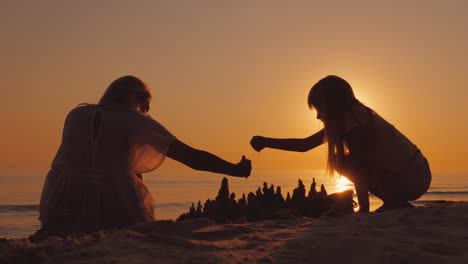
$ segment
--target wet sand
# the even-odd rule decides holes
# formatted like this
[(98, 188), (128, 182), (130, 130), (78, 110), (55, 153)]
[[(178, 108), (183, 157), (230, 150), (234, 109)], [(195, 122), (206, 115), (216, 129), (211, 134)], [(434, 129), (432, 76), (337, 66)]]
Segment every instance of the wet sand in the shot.
[(52, 237), (37, 243), (32, 243), (26, 239), (16, 239), (0, 242), (0, 258), (3, 263), (188, 263), (386, 263), (468, 263), (468, 202), (445, 202), (415, 208), (401, 209), (378, 213), (348, 215), (343, 217), (326, 217), (318, 219), (302, 218), (287, 220), (273, 220), (235, 224), (219, 224), (203, 219), (182, 222), (164, 221), (155, 221), (134, 226), (127, 230), (114, 230), (98, 232), (86, 235), (70, 236), (66, 238)]

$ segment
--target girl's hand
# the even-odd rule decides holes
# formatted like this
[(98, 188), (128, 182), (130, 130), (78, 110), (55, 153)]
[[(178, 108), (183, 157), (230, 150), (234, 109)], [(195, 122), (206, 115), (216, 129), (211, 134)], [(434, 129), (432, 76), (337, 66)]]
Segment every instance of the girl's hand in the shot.
[(264, 137), (260, 136), (255, 136), (251, 139), (250, 143), (254, 150), (256, 150), (258, 152), (265, 148), (266, 146), (265, 141), (266, 141)]
[(236, 167), (236, 171), (234, 176), (249, 178), (251, 171), (251, 161), (244, 156), (242, 156), (242, 158), (240, 162), (235, 165)]

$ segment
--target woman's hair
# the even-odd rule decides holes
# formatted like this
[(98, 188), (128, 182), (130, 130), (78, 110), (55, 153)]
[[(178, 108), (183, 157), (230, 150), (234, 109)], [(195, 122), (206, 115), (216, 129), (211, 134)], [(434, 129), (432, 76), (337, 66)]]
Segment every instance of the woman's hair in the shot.
[(355, 97), (352, 88), (348, 82), (337, 76), (329, 75), (317, 82), (311, 89), (308, 96), (308, 104), (311, 109), (317, 108), (320, 110), (322, 117), (328, 142), (327, 174), (332, 175), (335, 170), (341, 170), (344, 164), (345, 154), (347, 147), (344, 141), (344, 113), (350, 110), (353, 105), (359, 102)]
[(113, 81), (106, 90), (99, 102), (100, 105), (112, 105), (131, 106), (135, 99), (139, 106), (140, 111), (144, 113), (148, 112), (150, 107), (151, 94), (150, 90), (145, 83), (136, 77), (132, 76), (123, 76)]

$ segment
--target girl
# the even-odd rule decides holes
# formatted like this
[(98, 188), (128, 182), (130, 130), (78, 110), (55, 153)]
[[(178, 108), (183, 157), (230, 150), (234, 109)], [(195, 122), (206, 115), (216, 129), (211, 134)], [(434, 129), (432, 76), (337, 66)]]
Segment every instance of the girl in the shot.
[(252, 163), (244, 157), (238, 164), (229, 163), (210, 153), (192, 148), (178, 139), (159, 123), (146, 114), (150, 106), (151, 94), (149, 89), (138, 77), (126, 76), (112, 82), (97, 105), (83, 104), (74, 109), (68, 114), (64, 128), (62, 142), (45, 182), (40, 203), (41, 234), (51, 234), (66, 235), (71, 233), (88, 232), (104, 229), (126, 227), (141, 222), (154, 220), (154, 202), (144, 182), (141, 174), (155, 170), (167, 156), (194, 169), (242, 177), (249, 177)]
[(259, 136), (252, 137), (251, 144), (256, 151), (260, 151), (265, 147), (292, 151), (305, 152), (328, 141), (327, 173), (332, 174), (336, 171), (346, 177), (354, 183), (361, 212), (369, 212), (369, 191), (385, 202), (377, 211), (403, 207), (411, 207), (409, 201), (418, 199), (429, 187), (431, 180), (431, 174), (427, 160), (418, 148), (393, 126), (371, 109), (363, 104), (355, 98), (352, 88), (344, 79), (336, 76), (327, 76), (319, 81), (311, 88), (308, 98), (309, 108), (317, 110), (317, 118), (324, 123), (324, 129), (305, 139), (276, 139)]

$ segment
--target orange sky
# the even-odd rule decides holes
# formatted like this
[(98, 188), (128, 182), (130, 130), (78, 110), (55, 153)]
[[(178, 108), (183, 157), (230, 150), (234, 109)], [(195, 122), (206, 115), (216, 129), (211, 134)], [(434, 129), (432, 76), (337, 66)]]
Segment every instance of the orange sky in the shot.
[[(429, 160), (433, 171), (468, 172), (467, 154), (468, 112), (464, 106), (468, 98), (466, 91), (468, 62), (468, 1), (388, 1), (387, 5), (378, 1), (329, 1), (321, 4), (306, 1), (147, 1), (6, 1), (0, 11), (0, 25), (2, 36), (0, 73), (2, 83), (0, 168), (48, 168), (59, 145), (65, 115), (76, 105), (83, 102), (96, 102), (113, 79), (126, 74), (137, 75), (153, 88), (154, 98), (150, 114), (181, 140), (195, 147), (210, 151), (232, 162), (237, 162), (243, 153), (253, 160), (254, 169), (319, 169), (325, 167), (325, 147), (304, 154), (267, 150), (259, 155), (251, 149), (248, 143), (252, 135), (279, 137), (307, 137), (322, 127), (305, 103), (308, 91), (316, 81), (328, 74), (339, 75), (350, 82), (358, 98), (383, 116), (418, 145)], [(178, 167), (174, 162), (167, 162), (164, 168)]]

